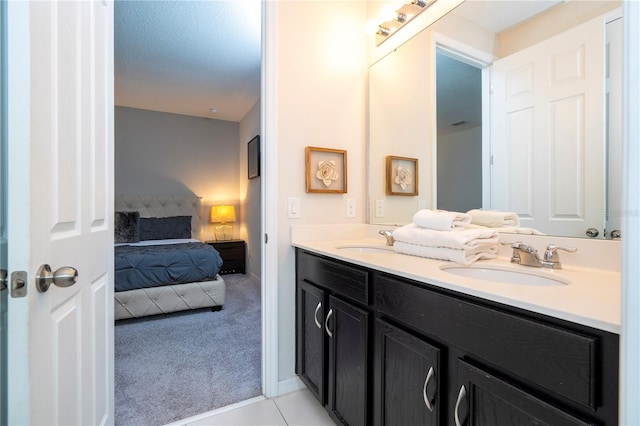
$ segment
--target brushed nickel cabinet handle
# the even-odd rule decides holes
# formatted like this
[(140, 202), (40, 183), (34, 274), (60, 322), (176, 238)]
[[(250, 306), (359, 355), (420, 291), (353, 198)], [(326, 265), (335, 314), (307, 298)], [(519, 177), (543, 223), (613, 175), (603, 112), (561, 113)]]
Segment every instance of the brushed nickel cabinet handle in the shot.
[(463, 425), (466, 421), (466, 416), (461, 420), (459, 416), (460, 405), (461, 405), (463, 399), (466, 399), (466, 389), (464, 385), (462, 385), (455, 405), (454, 413), (454, 417), (456, 426), (463, 426)]
[(332, 338), (333, 334), (330, 330), (328, 324), (328, 322), (330, 318), (333, 314), (333, 310), (331, 309), (330, 309), (325, 320), (325, 329), (328, 336)]
[(430, 381), (434, 379), (435, 375), (433, 367), (430, 367), (430, 368), (426, 377), (423, 388), (423, 396), (424, 402), (427, 408), (430, 412), (433, 412), (434, 410), (433, 404), (430, 400), (427, 394), (427, 388)]
[(318, 304), (315, 310), (314, 315), (314, 319), (316, 326), (320, 329), (322, 329), (322, 325), (321, 324), (318, 320), (317, 314), (321, 307), (321, 302), (318, 302)]

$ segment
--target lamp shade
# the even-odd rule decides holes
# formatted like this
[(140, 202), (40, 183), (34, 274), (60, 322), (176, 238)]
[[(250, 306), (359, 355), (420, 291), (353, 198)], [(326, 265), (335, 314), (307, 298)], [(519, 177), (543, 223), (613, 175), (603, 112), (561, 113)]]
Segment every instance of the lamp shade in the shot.
[(210, 214), (210, 223), (227, 223), (236, 221), (236, 216), (235, 207), (232, 205), (217, 205), (211, 207)]

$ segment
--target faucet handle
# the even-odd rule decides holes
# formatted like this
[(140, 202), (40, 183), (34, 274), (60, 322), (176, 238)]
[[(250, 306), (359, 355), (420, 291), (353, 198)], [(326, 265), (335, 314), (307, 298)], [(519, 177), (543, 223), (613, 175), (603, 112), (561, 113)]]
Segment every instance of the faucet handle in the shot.
[(558, 246), (555, 244), (548, 244), (546, 250), (544, 254), (544, 261), (556, 263), (559, 263), (559, 256), (557, 252), (559, 250), (567, 251), (568, 252), (573, 253), (577, 251), (577, 248), (572, 247), (568, 247)]
[(500, 241), (501, 246), (502, 245), (506, 245), (510, 246), (513, 250), (511, 260), (510, 258), (511, 263), (513, 263), (520, 264), (521, 262), (520, 254), (519, 254), (518, 250), (521, 246), (522, 242), (520, 241)]

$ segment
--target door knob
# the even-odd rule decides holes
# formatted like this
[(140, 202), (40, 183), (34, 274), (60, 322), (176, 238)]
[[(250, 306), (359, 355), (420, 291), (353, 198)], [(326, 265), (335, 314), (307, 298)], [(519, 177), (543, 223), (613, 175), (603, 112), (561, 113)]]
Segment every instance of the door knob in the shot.
[(587, 228), (586, 234), (588, 237), (593, 238), (597, 237), (599, 235), (599, 231), (595, 228), (589, 228), (588, 230)]
[(59, 287), (69, 287), (76, 283), (78, 277), (78, 273), (76, 269), (71, 267), (64, 267), (57, 269), (53, 274), (51, 271), (51, 267), (47, 264), (42, 264), (38, 270), (36, 276), (36, 286), (38, 291), (42, 293), (47, 292), (51, 284), (54, 284)]

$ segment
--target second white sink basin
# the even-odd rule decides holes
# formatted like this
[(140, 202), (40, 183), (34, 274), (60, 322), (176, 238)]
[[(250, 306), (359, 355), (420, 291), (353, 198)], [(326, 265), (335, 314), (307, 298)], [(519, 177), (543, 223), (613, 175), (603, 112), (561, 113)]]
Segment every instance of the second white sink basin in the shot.
[(542, 286), (558, 286), (570, 284), (570, 281), (563, 277), (550, 275), (552, 271), (544, 271), (525, 266), (518, 267), (495, 265), (472, 265), (468, 266), (454, 265), (444, 265), (439, 268), (445, 272), (465, 277), (487, 281), (519, 285)]
[(365, 245), (361, 244), (359, 245), (344, 245), (335, 247), (339, 250), (353, 253), (387, 253), (394, 252), (393, 246), (369, 245)]

